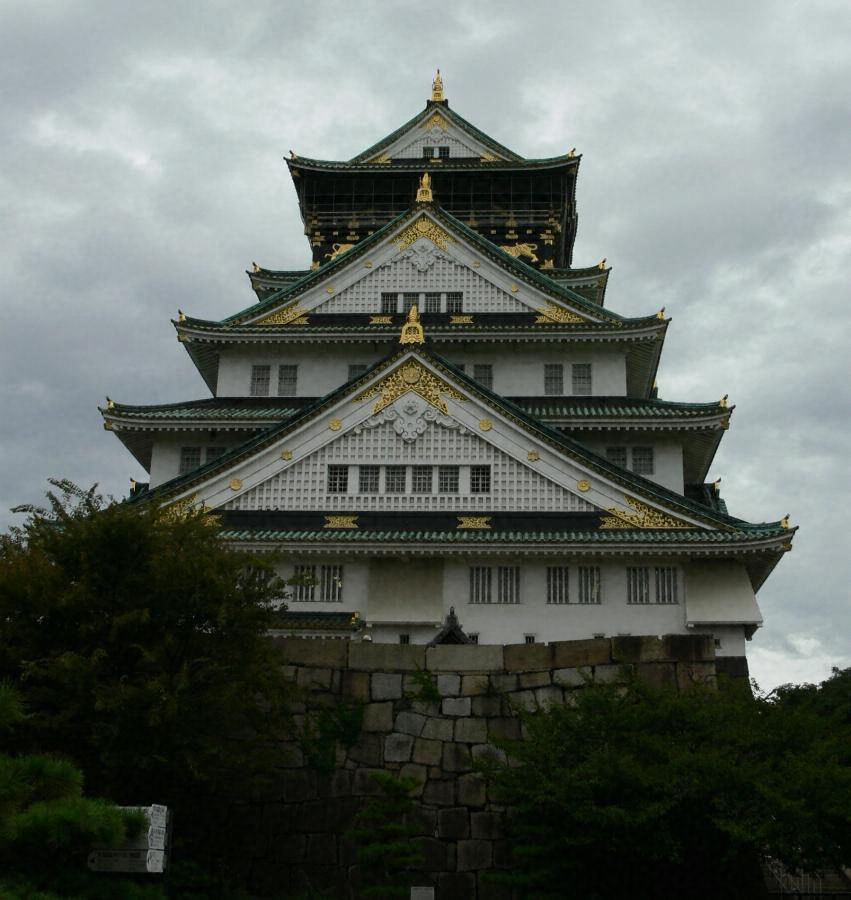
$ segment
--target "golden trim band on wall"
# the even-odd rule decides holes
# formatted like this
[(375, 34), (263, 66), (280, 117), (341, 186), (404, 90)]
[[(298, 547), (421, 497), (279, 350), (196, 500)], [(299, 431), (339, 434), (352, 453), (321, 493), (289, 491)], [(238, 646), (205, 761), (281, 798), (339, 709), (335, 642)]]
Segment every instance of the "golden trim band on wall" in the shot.
[(325, 515), (325, 522), (322, 529), (355, 529), (359, 527), (357, 523), (358, 515)]
[(307, 311), (302, 307), (300, 303), (296, 303), (279, 310), (260, 320), (253, 324), (259, 325), (287, 324), (305, 315)]
[(491, 516), (458, 516), (457, 530), (472, 529), (492, 529)]
[(632, 512), (613, 507), (606, 510), (613, 515), (602, 518), (599, 529), (628, 529), (632, 528), (661, 529), (691, 529), (695, 526), (651, 507), (634, 498), (626, 496), (624, 501), (632, 508)]
[(354, 398), (356, 401), (365, 400), (380, 395), (373, 408), (373, 414), (377, 414), (407, 392), (412, 391), (416, 393), (444, 414), (448, 414), (448, 405), (441, 395), (445, 394), (455, 401), (463, 401), (467, 399), (447, 383), (435, 376), (418, 362), (411, 361), (395, 370), (379, 382)]
[(393, 239), (399, 250), (403, 250), (421, 238), (426, 238), (442, 250), (446, 250), (448, 244), (454, 242), (454, 238), (447, 232), (426, 216), (422, 216)]

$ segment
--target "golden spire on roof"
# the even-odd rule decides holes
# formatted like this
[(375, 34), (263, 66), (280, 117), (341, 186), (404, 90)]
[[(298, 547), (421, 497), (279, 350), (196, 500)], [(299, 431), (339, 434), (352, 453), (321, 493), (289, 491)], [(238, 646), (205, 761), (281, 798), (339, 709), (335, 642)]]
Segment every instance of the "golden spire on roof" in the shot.
[(433, 202), (433, 193), (431, 187), (431, 180), (428, 172), (424, 172), (421, 178), (419, 187), (417, 191), (416, 200), (418, 202)]
[(443, 101), (444, 97), (443, 82), (438, 68), (437, 72), (432, 84), (432, 93), (431, 97), (432, 101)]
[(406, 322), (402, 328), (399, 342), (402, 344), (423, 344), (425, 339), (423, 327), (420, 321), (417, 306), (415, 304), (411, 306)]

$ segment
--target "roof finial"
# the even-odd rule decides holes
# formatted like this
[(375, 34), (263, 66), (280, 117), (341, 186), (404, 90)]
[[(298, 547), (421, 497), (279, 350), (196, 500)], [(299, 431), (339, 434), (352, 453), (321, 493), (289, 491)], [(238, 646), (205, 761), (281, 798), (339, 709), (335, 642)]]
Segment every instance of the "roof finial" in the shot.
[(576, 154), (576, 147), (573, 147), (567, 154), (568, 158), (575, 158)]
[(787, 514), (781, 518), (780, 523), (781, 528), (786, 529), (790, 529), (790, 514)]
[(182, 309), (178, 308), (178, 321), (182, 322), (186, 320), (186, 316)]
[(400, 338), (400, 343), (403, 344), (415, 343), (422, 344), (425, 340), (423, 327), (419, 319), (417, 305), (413, 304), (410, 308), (406, 322), (402, 328)]
[(727, 408), (728, 406), (728, 394), (724, 394), (719, 403), (720, 407), (723, 408)]
[(114, 401), (108, 396), (106, 396), (107, 406), (106, 408), (111, 411), (114, 407)]
[(424, 172), (421, 178), (416, 197), (416, 202), (433, 202), (433, 193), (431, 187), (431, 180), (428, 172)]
[(439, 68), (438, 67), (437, 72), (432, 84), (432, 92), (431, 101), (443, 101), (444, 97), (443, 82), (441, 77)]
[(603, 270), (605, 270), (606, 266), (607, 259), (606, 258), (602, 258), (597, 264), (597, 268), (602, 271)]

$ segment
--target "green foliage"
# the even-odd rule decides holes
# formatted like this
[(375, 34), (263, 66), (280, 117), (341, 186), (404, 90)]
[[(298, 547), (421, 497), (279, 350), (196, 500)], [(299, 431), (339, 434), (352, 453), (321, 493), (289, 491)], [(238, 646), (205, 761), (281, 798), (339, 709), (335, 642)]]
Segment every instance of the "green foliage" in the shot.
[(363, 703), (338, 703), (333, 706), (324, 708), (307, 716), (300, 742), (307, 763), (310, 767), (323, 772), (330, 772), (335, 767), (338, 742), (347, 747), (353, 746), (359, 738), (361, 732), (363, 717)]
[(410, 682), (414, 685), (414, 690), (406, 692), (405, 699), (412, 701), (417, 701), (427, 703), (439, 703), (441, 698), (437, 685), (437, 681), (435, 676), (428, 672), (418, 668), (410, 676)]
[(609, 685), (590, 685), (574, 693), (576, 705), (523, 716), (528, 740), (502, 744), (514, 760), (511, 766), (491, 766), (487, 772), (501, 801), (512, 807), (514, 871), (502, 878), (530, 898), (688, 897), (756, 897), (762, 892), (758, 862), (767, 853), (791, 868), (813, 868), (851, 863), (851, 671), (837, 674), (820, 688), (786, 688), (772, 696), (755, 698), (736, 685), (725, 690), (697, 689), (684, 694), (655, 690), (636, 682), (625, 689)]
[(414, 779), (397, 777), (385, 772), (376, 772), (371, 776), (382, 792), (373, 797), (355, 818), (353, 827), (345, 834), (357, 846), (357, 858), (360, 869), (360, 886), (356, 896), (363, 898), (408, 898), (412, 881), (411, 871), (423, 864), (423, 853), (414, 838), (415, 830), (408, 820), (415, 807), (410, 795), (417, 783)]

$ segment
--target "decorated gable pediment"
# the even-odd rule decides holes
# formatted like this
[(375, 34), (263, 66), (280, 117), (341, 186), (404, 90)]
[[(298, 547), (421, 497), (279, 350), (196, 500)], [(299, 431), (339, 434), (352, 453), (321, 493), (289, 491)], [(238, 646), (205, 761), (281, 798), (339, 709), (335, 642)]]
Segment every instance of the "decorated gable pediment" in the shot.
[(439, 153), (438, 148), (447, 148), (449, 157), (498, 159), (492, 150), (453, 123), (442, 111), (434, 109), (416, 124), (401, 135), (371, 161), (383, 161), (397, 159), (423, 159), (425, 148), (430, 148), (432, 158)]

